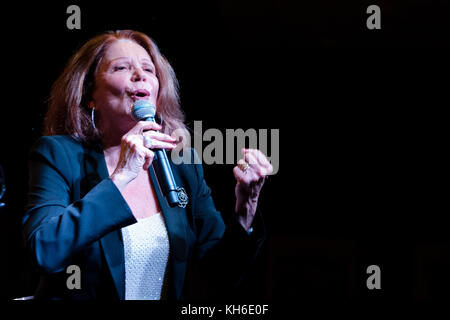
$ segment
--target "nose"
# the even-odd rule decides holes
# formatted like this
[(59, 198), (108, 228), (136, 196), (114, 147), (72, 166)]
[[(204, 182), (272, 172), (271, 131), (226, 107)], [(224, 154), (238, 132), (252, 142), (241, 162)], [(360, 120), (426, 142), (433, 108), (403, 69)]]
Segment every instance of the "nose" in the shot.
[(135, 81), (146, 81), (146, 77), (145, 72), (141, 69), (143, 68), (138, 67), (136, 68), (135, 68), (132, 76), (132, 80)]

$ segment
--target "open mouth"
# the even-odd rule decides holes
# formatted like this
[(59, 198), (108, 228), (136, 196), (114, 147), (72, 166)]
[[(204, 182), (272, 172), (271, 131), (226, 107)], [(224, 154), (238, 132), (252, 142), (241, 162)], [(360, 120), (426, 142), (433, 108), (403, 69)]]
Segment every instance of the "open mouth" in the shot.
[(134, 101), (142, 99), (148, 99), (150, 96), (150, 92), (144, 89), (139, 89), (131, 92), (131, 96)]

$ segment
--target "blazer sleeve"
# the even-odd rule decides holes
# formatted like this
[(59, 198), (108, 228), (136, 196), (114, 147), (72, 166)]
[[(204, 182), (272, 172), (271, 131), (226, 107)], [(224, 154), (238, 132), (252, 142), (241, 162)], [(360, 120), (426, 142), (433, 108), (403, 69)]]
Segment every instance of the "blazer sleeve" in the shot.
[(249, 236), (237, 219), (237, 215), (233, 212), (223, 217), (215, 207), (210, 189), (204, 178), (202, 164), (195, 164), (198, 186), (195, 195), (193, 205), (194, 226), (197, 240), (195, 251), (195, 267), (191, 268), (196, 270), (189, 270), (195, 280), (192, 286), (196, 287), (201, 278), (206, 280), (208, 298), (229, 294), (230, 290), (238, 289), (240, 283), (250, 269), (252, 264), (261, 248), (266, 236), (266, 231), (261, 213), (258, 209), (252, 225), (255, 231)]
[(72, 256), (113, 230), (136, 222), (129, 207), (112, 181), (108, 178), (104, 179), (93, 188), (81, 199), (73, 199), (73, 185), (79, 183), (80, 164), (75, 161), (81, 161), (73, 155), (74, 151), (57, 139), (50, 137), (42, 137), (36, 144), (30, 153), (29, 172), (29, 184), (28, 203), (23, 220), (23, 227), (27, 250), (29, 250), (32, 262), (42, 271), (49, 273), (60, 272), (69, 265)]

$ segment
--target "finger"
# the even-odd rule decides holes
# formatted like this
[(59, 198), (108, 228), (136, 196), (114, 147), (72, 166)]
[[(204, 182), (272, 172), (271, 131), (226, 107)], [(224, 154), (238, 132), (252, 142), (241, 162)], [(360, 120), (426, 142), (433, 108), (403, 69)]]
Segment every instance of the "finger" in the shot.
[(258, 163), (261, 168), (263, 168), (262, 173), (264, 176), (273, 174), (273, 167), (272, 165), (266, 157), (260, 150), (256, 149), (245, 149), (245, 154), (252, 154), (254, 158)]
[(255, 157), (259, 164), (265, 168), (267, 168), (272, 165), (271, 164), (269, 160), (267, 158), (260, 150), (256, 149), (245, 149), (245, 152), (248, 153), (252, 154)]
[(252, 154), (248, 152), (244, 152), (244, 161), (248, 163), (249, 167), (246, 171), (246, 172), (251, 171), (256, 173), (259, 174), (259, 165), (256, 159)]
[(150, 144), (151, 145), (144, 145), (148, 148), (153, 149), (172, 149), (176, 148), (177, 145), (173, 143), (160, 141), (158, 140), (152, 140)]
[(251, 168), (256, 168), (260, 167), (259, 162), (258, 162), (256, 157), (251, 153), (250, 152), (246, 152), (244, 155), (244, 160), (249, 164)]
[(270, 175), (273, 173), (273, 167), (269, 160), (267, 158), (260, 150), (255, 149), (253, 150), (252, 150), (257, 160), (261, 166), (265, 170), (264, 174), (265, 176)]
[(131, 154), (134, 154), (141, 161), (146, 161), (148, 157), (152, 157), (153, 156), (153, 152), (147, 152), (150, 151), (145, 145), (145, 143), (143, 140), (143, 136), (141, 135), (130, 135), (125, 138), (125, 140), (131, 152)]
[(131, 135), (126, 135), (122, 137), (122, 144), (128, 146), (130, 149), (138, 147), (143, 145), (142, 140), (143, 140), (142, 136), (135, 134), (129, 134)]
[(246, 174), (248, 169), (250, 168), (249, 164), (243, 159), (240, 159), (237, 163), (237, 168), (238, 168), (245, 174)]
[(142, 133), (144, 136), (148, 136), (152, 138), (152, 139), (156, 139), (161, 141), (172, 142), (173, 142), (177, 140), (176, 138), (166, 134), (152, 130), (148, 130), (150, 131), (145, 131)]
[(238, 167), (244, 165), (245, 165), (246, 161), (244, 159), (240, 159), (237, 163)]
[(254, 163), (257, 163), (256, 159), (252, 157), (250, 153), (246, 150), (243, 153), (243, 159), (251, 166), (256, 164)]
[(241, 170), (238, 166), (236, 166), (233, 168), (233, 172), (236, 179), (238, 183), (247, 183), (247, 180), (246, 173)]
[(143, 167), (146, 171), (149, 168), (153, 160), (154, 156), (154, 152), (146, 148), (145, 147), (146, 153), (146, 159), (144, 164)]
[(129, 134), (141, 134), (146, 130), (153, 130), (157, 131), (162, 129), (162, 126), (154, 122), (150, 121), (139, 121), (129, 132)]
[(259, 183), (264, 180), (264, 179), (257, 174), (257, 173), (252, 170), (242, 171), (242, 169), (237, 166), (236, 165), (233, 169), (233, 171), (234, 175), (238, 183), (244, 185), (249, 186), (253, 184), (251, 183)]
[(145, 147), (142, 143), (142, 141), (136, 139), (132, 141), (131, 145), (131, 149), (137, 158), (145, 164), (143, 165), (147, 164), (147, 161), (150, 160), (150, 161), (153, 159), (154, 153), (153, 151)]
[(249, 152), (245, 154), (245, 158), (246, 160), (250, 165), (250, 169), (255, 172), (258, 176), (259, 177), (264, 177), (269, 174), (270, 174), (270, 168), (267, 168), (261, 165), (254, 154), (250, 152)]
[[(245, 177), (245, 179), (246, 183), (250, 183), (250, 182), (259, 180), (261, 178), (261, 174), (260, 169), (262, 168), (258, 165), (250, 165), (249, 162), (254, 161), (249, 158), (250, 156), (245, 159), (247, 160), (241, 159), (237, 162), (237, 166), (236, 166), (242, 174), (239, 176)], [(245, 165), (247, 165), (247, 169), (246, 167)]]
[(150, 149), (173, 149), (177, 146), (175, 143), (162, 141), (160, 140), (151, 138), (149, 135), (142, 135), (143, 146)]
[(257, 149), (252, 149), (254, 150), (251, 150), (256, 157), (258, 161), (263, 167), (267, 168), (271, 166), (271, 164), (270, 162), (264, 153)]

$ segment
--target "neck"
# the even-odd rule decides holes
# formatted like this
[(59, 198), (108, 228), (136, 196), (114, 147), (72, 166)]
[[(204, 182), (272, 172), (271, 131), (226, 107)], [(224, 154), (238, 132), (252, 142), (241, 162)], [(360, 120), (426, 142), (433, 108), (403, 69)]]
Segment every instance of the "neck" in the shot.
[(102, 132), (102, 142), (104, 149), (111, 147), (120, 146), (122, 137), (130, 131), (136, 124), (136, 122), (127, 118), (122, 118), (118, 119), (105, 117), (107, 118), (101, 118), (99, 122), (100, 127)]
[(121, 147), (121, 142), (122, 136), (126, 133), (122, 133), (122, 130), (103, 130), (102, 141), (103, 151), (108, 169), (114, 169), (119, 160)]

